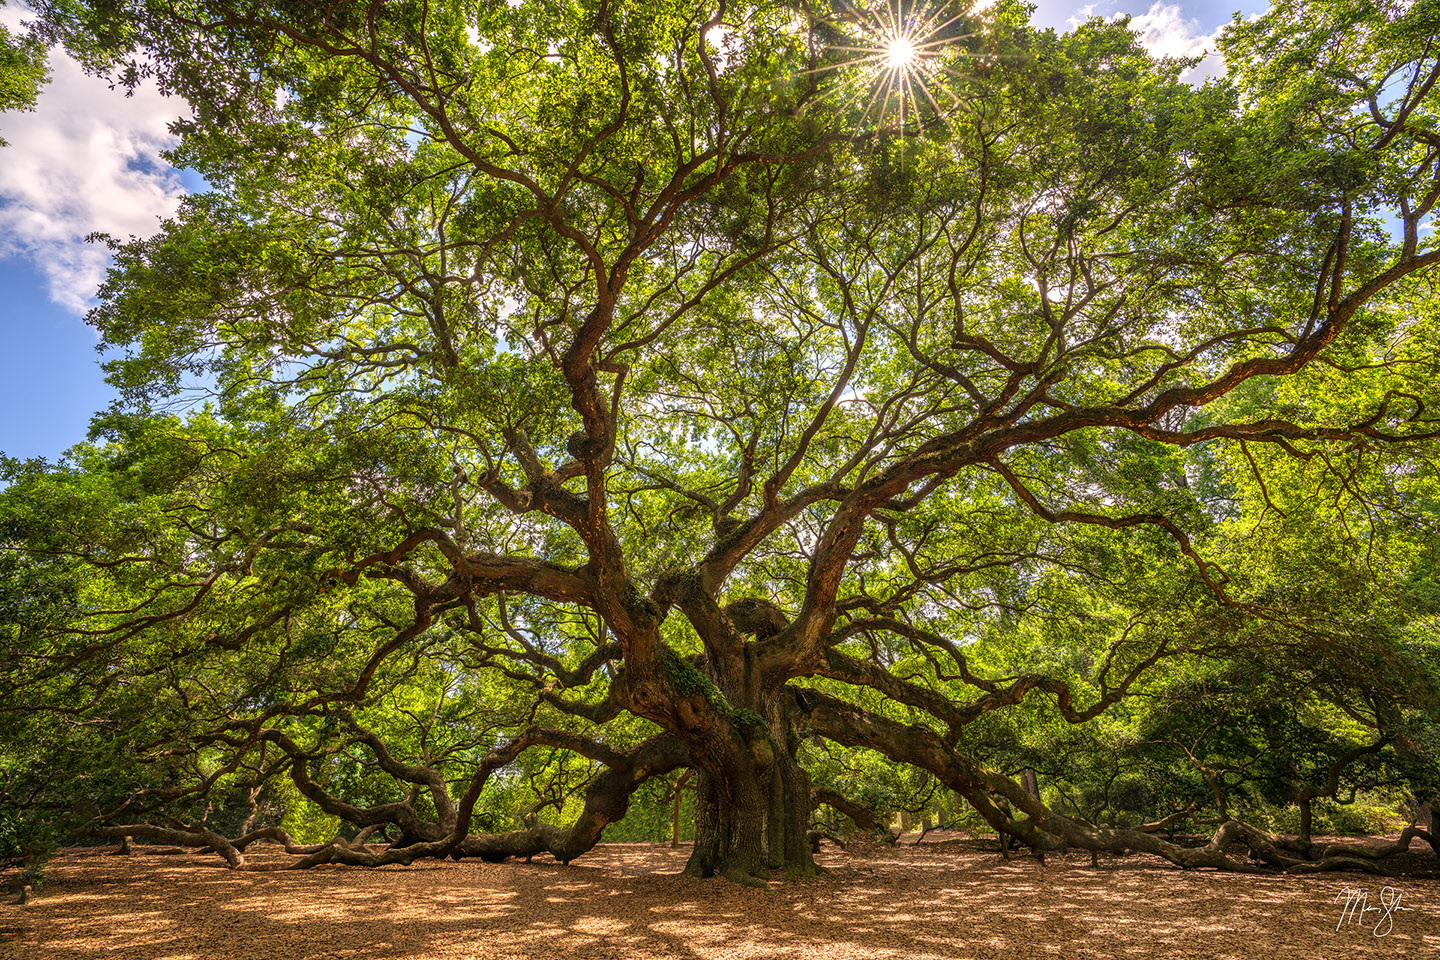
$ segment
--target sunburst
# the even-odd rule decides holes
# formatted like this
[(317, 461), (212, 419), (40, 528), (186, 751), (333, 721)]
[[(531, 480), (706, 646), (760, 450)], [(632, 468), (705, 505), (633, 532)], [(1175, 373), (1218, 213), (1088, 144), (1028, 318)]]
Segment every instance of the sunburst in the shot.
[(941, 100), (956, 104), (939, 81), (944, 74), (954, 72), (947, 61), (966, 54), (955, 42), (971, 35), (954, 35), (952, 27), (971, 13), (971, 4), (942, 3), (938, 6), (923, 5), (923, 0), (888, 0), (877, 7), (849, 7), (840, 15), (812, 24), (811, 34), (822, 25), (841, 36), (843, 42), (829, 42), (812, 52), (812, 62), (833, 51), (842, 54), (844, 58), (814, 66), (804, 74), (834, 73), (839, 81), (834, 85), (853, 106), (863, 105), (858, 122), (861, 128), (879, 132), (902, 132), (912, 126), (934, 121), (947, 122), (950, 110), (942, 108)]
[(907, 37), (901, 36), (892, 39), (885, 48), (885, 61), (886, 67), (893, 70), (907, 68), (915, 59), (915, 50), (911, 42)]

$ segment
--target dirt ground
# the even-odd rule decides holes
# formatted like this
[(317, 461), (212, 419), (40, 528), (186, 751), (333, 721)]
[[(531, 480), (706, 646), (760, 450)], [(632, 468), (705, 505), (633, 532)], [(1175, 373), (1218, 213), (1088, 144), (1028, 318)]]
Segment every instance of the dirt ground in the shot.
[[(125, 858), (103, 849), (67, 851), (50, 863), (45, 886), (25, 905), (0, 905), (0, 958), (20, 960), (381, 960), (552, 958), (820, 958), (1147, 958), (1440, 958), (1440, 879), (1387, 879), (1352, 874), (1284, 877), (1185, 872), (1137, 855), (1090, 866), (1087, 855), (1001, 860), (992, 845), (931, 833), (923, 844), (845, 852), (826, 844), (821, 860), (832, 872), (813, 883), (773, 883), (768, 891), (677, 876), (689, 851), (658, 844), (606, 844), (567, 867), (540, 857), (533, 863), (427, 862), (375, 870), (328, 866), (304, 872), (231, 872), (213, 855), (159, 852), (152, 847)], [(1366, 893), (1369, 911), (1345, 924), (1346, 887)], [(284, 864), (284, 854), (256, 854), (254, 862)]]

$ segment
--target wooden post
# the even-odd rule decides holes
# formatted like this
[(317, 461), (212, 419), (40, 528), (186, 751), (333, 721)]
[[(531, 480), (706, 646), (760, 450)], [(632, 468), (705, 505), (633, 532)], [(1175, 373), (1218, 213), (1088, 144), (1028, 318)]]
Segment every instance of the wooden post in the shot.
[(673, 798), (674, 804), (673, 813), (671, 848), (679, 848), (679, 831), (682, 793), (693, 772), (694, 771), (688, 768), (676, 782), (673, 788)]

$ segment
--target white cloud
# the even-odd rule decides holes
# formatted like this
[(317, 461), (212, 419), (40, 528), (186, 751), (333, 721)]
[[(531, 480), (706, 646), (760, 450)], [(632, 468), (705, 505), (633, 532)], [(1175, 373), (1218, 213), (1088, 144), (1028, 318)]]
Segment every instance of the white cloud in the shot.
[(1141, 43), (1154, 55), (1176, 57), (1205, 56), (1204, 60), (1196, 67), (1183, 73), (1181, 78), (1192, 83), (1202, 83), (1208, 77), (1225, 73), (1223, 61), (1219, 55), (1216, 42), (1220, 29), (1205, 33), (1198, 20), (1185, 17), (1179, 5), (1155, 1), (1146, 13), (1132, 16), (1129, 28), (1139, 34)]
[[(1224, 25), (1206, 33), (1198, 19), (1186, 17), (1180, 4), (1156, 0), (1145, 13), (1131, 15), (1130, 29), (1139, 34), (1141, 43), (1154, 55), (1176, 57), (1204, 56), (1202, 62), (1194, 68), (1183, 72), (1180, 79), (1193, 84), (1200, 84), (1210, 77), (1224, 75), (1225, 68), (1215, 43)], [(1092, 17), (1106, 14), (1099, 1), (1078, 7), (1065, 23), (1073, 30)], [(1105, 2), (1103, 7), (1114, 10), (1114, 2)], [(1112, 21), (1125, 14), (1117, 13), (1111, 16)]]
[[(106, 232), (123, 239), (154, 234), (161, 219), (173, 214), (183, 190), (180, 174), (157, 155), (175, 140), (166, 125), (187, 110), (183, 101), (162, 97), (151, 83), (140, 87), (130, 98), (101, 79), (87, 76), (75, 61), (58, 50), (50, 56), (52, 77), (33, 112), (0, 114), (0, 133), (11, 145), (0, 149), (0, 257), (19, 256), (31, 261), (48, 280), (51, 300), (80, 315), (90, 307), (109, 260), (105, 247), (83, 242), (87, 233)], [(7, 27), (23, 18), (24, 12), (8, 6), (0, 12)]]

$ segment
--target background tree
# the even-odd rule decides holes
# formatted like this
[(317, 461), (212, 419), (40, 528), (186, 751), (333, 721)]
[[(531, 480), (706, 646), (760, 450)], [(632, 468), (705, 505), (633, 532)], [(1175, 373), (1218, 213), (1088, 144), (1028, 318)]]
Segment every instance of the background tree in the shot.
[[(26, 34), (18, 35), (0, 25), (0, 111), (32, 109), (41, 87), (48, 77), (48, 69), (45, 62), (45, 44), (38, 39)], [(0, 138), (0, 148), (7, 144)]]

